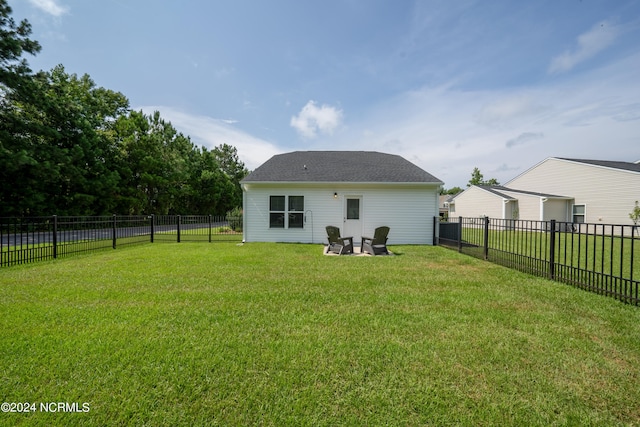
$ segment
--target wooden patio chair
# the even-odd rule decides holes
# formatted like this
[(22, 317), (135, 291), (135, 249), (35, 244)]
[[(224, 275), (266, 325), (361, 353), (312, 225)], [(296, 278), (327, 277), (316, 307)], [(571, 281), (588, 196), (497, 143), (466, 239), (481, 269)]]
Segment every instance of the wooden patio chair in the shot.
[(368, 253), (372, 255), (389, 254), (386, 244), (388, 239), (388, 235), (390, 228), (385, 226), (375, 228), (374, 236), (373, 238), (367, 237), (362, 236), (361, 253)]
[(328, 237), (328, 245), (327, 252), (336, 253), (340, 255), (345, 254), (353, 254), (353, 237), (341, 237), (339, 228), (334, 226), (327, 226), (326, 229)]

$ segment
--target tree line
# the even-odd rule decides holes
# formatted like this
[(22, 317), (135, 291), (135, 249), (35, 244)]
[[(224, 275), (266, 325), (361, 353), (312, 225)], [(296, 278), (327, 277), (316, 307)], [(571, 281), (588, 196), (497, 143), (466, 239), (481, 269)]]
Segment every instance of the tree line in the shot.
[[(467, 184), (467, 188), (473, 185), (480, 186), (497, 186), (501, 184), (494, 178), (488, 179), (490, 180), (485, 180), (483, 175), (478, 167), (474, 167), (474, 169), (471, 174), (471, 178)], [(457, 186), (450, 189), (441, 189), (440, 194), (455, 195), (465, 190)]]
[(128, 99), (121, 93), (97, 86), (88, 75), (69, 74), (61, 64), (49, 71), (32, 72), (23, 54), (36, 55), (42, 48), (37, 41), (30, 39), (31, 27), (27, 20), (16, 23), (11, 16), (12, 10), (5, 0), (0, 0), (0, 216), (143, 214), (196, 213), (220, 215), (242, 204), (242, 193), (239, 182), (248, 172), (233, 146), (222, 144), (210, 150), (194, 145), (189, 137), (179, 132), (156, 111), (152, 115), (130, 110)]

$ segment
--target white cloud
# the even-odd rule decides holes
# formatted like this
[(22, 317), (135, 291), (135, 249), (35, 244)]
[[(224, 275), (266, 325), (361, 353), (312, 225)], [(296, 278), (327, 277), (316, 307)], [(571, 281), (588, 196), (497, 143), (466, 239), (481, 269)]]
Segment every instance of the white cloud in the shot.
[(194, 143), (210, 149), (221, 144), (225, 143), (236, 147), (239, 157), (248, 169), (252, 170), (259, 166), (274, 155), (282, 152), (274, 144), (248, 134), (232, 126), (236, 121), (225, 119), (217, 119), (205, 116), (191, 115), (169, 107), (161, 106), (144, 106), (136, 109), (142, 109), (147, 115), (159, 110), (162, 118), (170, 122), (176, 130), (191, 138)]
[(517, 122), (539, 114), (548, 109), (530, 95), (523, 93), (508, 94), (490, 102), (483, 106), (477, 116), (478, 122), (483, 125), (500, 127), (512, 125)]
[(31, 4), (45, 12), (56, 17), (58, 17), (68, 12), (68, 8), (59, 4), (58, 0), (28, 0)]
[(569, 71), (578, 64), (592, 57), (612, 44), (618, 35), (618, 28), (607, 21), (605, 21), (595, 25), (592, 29), (580, 35), (577, 40), (578, 46), (573, 50), (566, 51), (553, 59), (549, 67), (549, 73), (554, 74)]
[(541, 132), (523, 132), (518, 137), (509, 139), (505, 144), (507, 148), (510, 148), (519, 145), (525, 144), (532, 141), (538, 140), (544, 138), (544, 134)]
[(477, 91), (465, 91), (450, 86), (428, 87), (405, 93), (376, 105), (350, 123), (349, 128), (338, 136), (321, 140), (322, 148), (349, 147), (348, 149), (385, 151), (403, 156), (445, 182), (445, 187), (464, 186), (469, 179), (474, 166), (480, 168), (486, 178), (494, 178), (503, 183), (513, 179), (516, 170), (525, 170), (550, 156), (636, 161), (638, 157), (640, 122), (639, 106), (640, 90), (636, 76), (640, 61), (640, 53), (568, 80), (564, 79), (535, 87)]
[(325, 104), (318, 107), (315, 101), (310, 100), (302, 109), (298, 115), (291, 118), (290, 125), (298, 131), (304, 138), (314, 138), (320, 133), (331, 135), (336, 128), (341, 124), (343, 116), (343, 111), (336, 108)]

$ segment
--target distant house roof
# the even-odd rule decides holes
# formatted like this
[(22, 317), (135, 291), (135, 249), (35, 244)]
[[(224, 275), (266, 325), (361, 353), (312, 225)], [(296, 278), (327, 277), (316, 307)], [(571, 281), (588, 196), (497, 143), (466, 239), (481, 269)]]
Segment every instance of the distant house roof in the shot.
[[(555, 195), (545, 193), (529, 191), (521, 190), (514, 189), (497, 185), (499, 186), (474, 186), (491, 193), (507, 200), (518, 200), (518, 199), (509, 195), (503, 192), (508, 192), (541, 197), (548, 198), (571, 199), (571, 197)], [(453, 202), (455, 204), (455, 198), (464, 193), (460, 193), (454, 197)]]
[(640, 163), (627, 162), (621, 161), (594, 160), (562, 158), (557, 159), (569, 161), (588, 164), (598, 166), (629, 171), (636, 172), (640, 173)]
[(504, 191), (521, 194), (543, 197), (548, 198), (571, 198), (569, 197), (537, 192), (521, 190), (514, 189), (502, 186), (478, 186), (485, 190), (501, 196), (507, 199), (516, 199), (508, 195), (501, 193)]
[(362, 151), (298, 151), (276, 155), (257, 168), (241, 181), (245, 183), (258, 182), (342, 182), (375, 183), (427, 183), (442, 184), (442, 181), (400, 156), (376, 152)]

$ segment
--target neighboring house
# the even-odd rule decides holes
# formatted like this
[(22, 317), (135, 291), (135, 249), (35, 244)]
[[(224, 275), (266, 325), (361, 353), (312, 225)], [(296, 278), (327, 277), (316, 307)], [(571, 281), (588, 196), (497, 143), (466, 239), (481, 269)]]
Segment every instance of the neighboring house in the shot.
[(433, 218), (438, 215), (438, 195), (443, 182), (400, 156), (375, 152), (351, 151), (298, 151), (274, 156), (242, 180), (244, 213), (243, 233), (245, 242), (286, 242), (325, 243), (327, 239), (325, 226), (332, 225), (339, 227), (343, 236), (353, 236), (356, 242), (360, 242), (362, 236), (372, 236), (376, 226), (390, 226), (389, 244), (433, 244)]
[(448, 216), (449, 206), (449, 202), (452, 200), (453, 196), (451, 195), (446, 194), (444, 195), (440, 195), (439, 198), (439, 214), (440, 218), (445, 218)]
[(458, 195), (450, 204), (450, 216), (480, 216), (485, 215), (496, 218), (515, 219), (513, 209), (517, 206), (517, 218), (529, 220), (554, 220), (578, 223), (631, 224), (629, 214), (633, 208), (636, 200), (640, 200), (640, 162), (628, 162), (558, 158), (552, 157), (544, 160), (506, 183), (504, 187), (473, 187)]
[(564, 221), (570, 211), (573, 199), (569, 197), (528, 191), (516, 190), (502, 186), (474, 186), (468, 188), (449, 202), (450, 216), (455, 217), (480, 217), (487, 216), (491, 218), (506, 219), (523, 219), (544, 221), (553, 219)]

